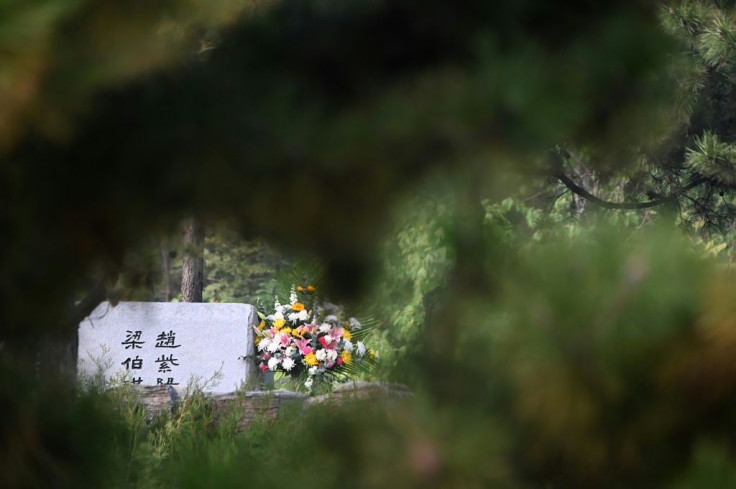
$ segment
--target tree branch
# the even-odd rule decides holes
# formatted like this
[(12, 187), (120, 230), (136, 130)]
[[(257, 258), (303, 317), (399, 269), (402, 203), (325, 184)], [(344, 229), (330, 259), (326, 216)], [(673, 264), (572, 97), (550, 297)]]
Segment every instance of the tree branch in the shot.
[(590, 202), (601, 207), (612, 209), (626, 209), (630, 210), (635, 209), (645, 209), (676, 201), (680, 197), (686, 192), (706, 182), (707, 178), (701, 176), (670, 196), (644, 202), (621, 202), (621, 203), (606, 201), (593, 195), (585, 189), (575, 183), (572, 179), (561, 172), (557, 172), (549, 175), (557, 179), (574, 193), (584, 198)]

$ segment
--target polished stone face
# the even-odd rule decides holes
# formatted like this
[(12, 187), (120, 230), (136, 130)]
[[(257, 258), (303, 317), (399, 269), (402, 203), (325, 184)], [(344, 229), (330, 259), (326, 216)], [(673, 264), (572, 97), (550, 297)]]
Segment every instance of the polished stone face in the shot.
[(101, 374), (107, 379), (116, 379), (139, 385), (172, 385), (178, 390), (185, 388), (189, 382), (197, 382), (206, 391), (212, 393), (232, 392), (255, 375), (254, 362), (244, 357), (254, 355), (253, 328), (257, 323), (257, 313), (252, 305), (241, 304), (121, 302), (114, 306), (104, 301), (79, 325), (78, 374), (83, 377)]

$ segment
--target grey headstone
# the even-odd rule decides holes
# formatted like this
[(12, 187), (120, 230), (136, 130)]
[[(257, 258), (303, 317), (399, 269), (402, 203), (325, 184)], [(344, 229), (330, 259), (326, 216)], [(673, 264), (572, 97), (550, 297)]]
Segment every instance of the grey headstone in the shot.
[(198, 381), (205, 391), (214, 394), (233, 392), (255, 375), (253, 335), (253, 328), (257, 323), (257, 314), (254, 306), (243, 304), (121, 302), (114, 306), (104, 301), (79, 325), (78, 375), (93, 376), (101, 374), (107, 379), (117, 378), (143, 386), (174, 385), (181, 391), (192, 380)]

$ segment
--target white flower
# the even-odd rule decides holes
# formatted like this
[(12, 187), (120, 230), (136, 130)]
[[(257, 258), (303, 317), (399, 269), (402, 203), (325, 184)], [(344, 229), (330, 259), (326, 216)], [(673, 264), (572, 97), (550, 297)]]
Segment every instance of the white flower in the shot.
[(258, 345), (258, 350), (261, 351), (267, 348), (271, 342), (271, 339), (267, 338), (265, 338), (261, 340)]
[(282, 365), (284, 369), (284, 370), (289, 371), (293, 368), (294, 364), (295, 363), (293, 359), (287, 357), (282, 361)]
[(313, 366), (308, 369), (309, 376), (310, 375), (316, 375), (318, 372), (318, 368), (317, 366)]
[(357, 344), (357, 351), (359, 355), (359, 356), (363, 356), (365, 353), (366, 352), (366, 348), (362, 341), (358, 341)]
[(298, 300), (296, 292), (294, 288), (293, 287), (290, 291), (290, 304), (293, 306)]
[(268, 352), (274, 353), (279, 350), (280, 346), (280, 342), (276, 340), (271, 340), (273, 341), (270, 341), (266, 348)]
[(327, 359), (331, 362), (333, 362), (336, 360), (337, 356), (337, 352), (334, 350), (326, 350), (326, 355)]
[(296, 349), (294, 346), (290, 346), (286, 348), (285, 353), (284, 351), (285, 356), (289, 357), (293, 356), (296, 351)]
[(268, 360), (268, 368), (273, 371), (276, 370), (277, 367), (279, 363), (279, 359), (274, 357), (273, 357)]
[(353, 346), (352, 342), (349, 340), (345, 340), (343, 344), (343, 346), (344, 350), (348, 352), (352, 352), (354, 347)]
[(282, 306), (279, 306), (274, 314), (269, 315), (268, 314), (267, 319), (273, 321), (279, 319), (283, 319), (283, 315)]
[(313, 379), (314, 378), (310, 377), (304, 382), (304, 385), (309, 389), (311, 389), (313, 383)]
[(305, 321), (309, 319), (309, 313), (305, 310), (303, 310), (297, 313), (291, 313), (287, 316), (290, 322), (295, 323), (301, 320), (301, 321)]
[(318, 361), (324, 361), (327, 356), (327, 353), (325, 349), (320, 349), (316, 351), (315, 355)]
[(362, 327), (362, 325), (356, 318), (352, 317), (349, 320), (349, 324), (351, 329), (361, 329)]
[(319, 326), (319, 331), (325, 333), (329, 332), (331, 330), (332, 326), (326, 322)]

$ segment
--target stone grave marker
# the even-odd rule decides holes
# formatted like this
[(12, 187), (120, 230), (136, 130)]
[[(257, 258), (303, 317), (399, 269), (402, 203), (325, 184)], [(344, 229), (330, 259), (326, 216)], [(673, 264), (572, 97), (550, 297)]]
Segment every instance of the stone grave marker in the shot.
[(92, 376), (101, 372), (108, 379), (118, 378), (133, 384), (145, 386), (169, 385), (178, 390), (184, 389), (192, 379), (197, 379), (207, 393), (217, 394), (232, 392), (255, 375), (255, 365), (249, 357), (254, 354), (253, 327), (258, 323), (255, 307), (246, 304), (121, 302), (114, 306), (104, 301), (79, 325), (78, 374)]

